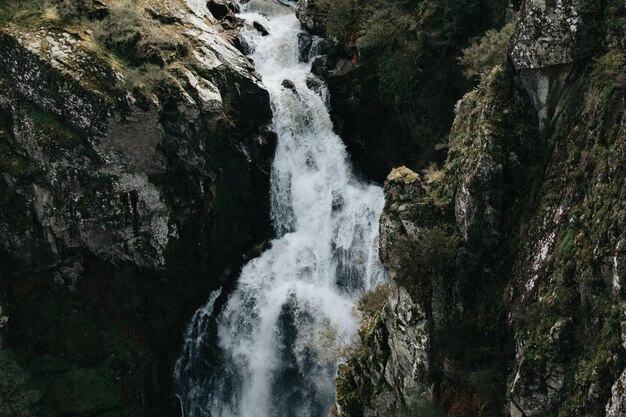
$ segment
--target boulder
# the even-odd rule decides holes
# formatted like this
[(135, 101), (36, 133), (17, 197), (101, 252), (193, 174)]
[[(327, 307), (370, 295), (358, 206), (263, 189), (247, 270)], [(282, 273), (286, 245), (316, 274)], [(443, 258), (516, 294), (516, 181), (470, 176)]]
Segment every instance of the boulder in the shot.
[(562, 93), (575, 63), (592, 55), (597, 47), (594, 31), (597, 26), (601, 8), (599, 0), (564, 0), (560, 1), (538, 0), (526, 0), (521, 11), (521, 17), (511, 44), (510, 57), (515, 67), (519, 71), (522, 82), (532, 100), (539, 117), (540, 129), (544, 130), (554, 117)]
[(321, 36), (325, 35), (324, 15), (324, 11), (320, 9), (317, 0), (299, 0), (296, 9), (296, 15), (300, 21), (303, 27), (313, 34)]
[(268, 36), (269, 34), (268, 30), (261, 24), (259, 22), (255, 21), (253, 23), (253, 27), (263, 36)]

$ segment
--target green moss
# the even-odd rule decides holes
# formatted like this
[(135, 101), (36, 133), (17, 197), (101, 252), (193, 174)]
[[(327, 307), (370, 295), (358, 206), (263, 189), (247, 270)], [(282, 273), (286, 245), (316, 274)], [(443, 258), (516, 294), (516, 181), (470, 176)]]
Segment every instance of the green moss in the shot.
[(574, 234), (573, 230), (568, 229), (565, 233), (561, 238), (557, 245), (556, 253), (560, 256), (565, 259), (569, 259), (574, 253), (575, 249)]
[(412, 298), (422, 305), (428, 305), (434, 280), (441, 280), (450, 270), (453, 265), (459, 238), (453, 233), (452, 229), (440, 225), (422, 229), (418, 240), (414, 241), (407, 237), (399, 237), (394, 245), (392, 257), (399, 260), (400, 266), (396, 281), (408, 291)]
[(608, 87), (623, 86), (626, 79), (625, 70), (626, 72), (626, 58), (623, 52), (618, 50), (611, 50), (596, 60), (591, 75), (591, 80), (595, 88), (603, 88)]

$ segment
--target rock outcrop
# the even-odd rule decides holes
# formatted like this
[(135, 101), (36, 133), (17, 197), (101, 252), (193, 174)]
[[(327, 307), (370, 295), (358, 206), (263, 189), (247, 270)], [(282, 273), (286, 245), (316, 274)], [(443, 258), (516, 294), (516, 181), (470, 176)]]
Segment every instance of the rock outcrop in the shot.
[[(234, 46), (234, 26), (221, 24), (202, 3), (187, 2), (114, 3), (110, 7), (127, 7), (125, 25), (137, 24), (145, 30), (125, 50), (98, 36), (99, 25), (111, 24), (108, 20), (64, 22), (53, 8), (34, 15), (35, 25), (11, 21), (0, 29), (0, 289), (8, 294), (8, 305), (0, 297), (0, 325), (4, 347), (31, 346), (22, 353), (29, 366), (43, 356), (64, 362), (53, 379), (40, 370), (45, 398), (42, 408), (73, 415), (92, 415), (108, 408), (125, 411), (138, 406), (158, 415), (160, 407), (176, 407), (168, 396), (169, 352), (175, 351), (185, 322), (210, 289), (233, 280), (236, 270), (255, 245), (272, 235), (267, 201), (274, 137), (266, 128), (271, 116), (269, 97), (248, 59)], [(89, 376), (77, 389), (99, 383), (108, 401), (89, 404), (68, 402), (64, 395), (88, 402), (88, 392), (64, 392), (54, 387), (61, 379)], [(125, 396), (116, 394), (123, 385)]]
[[(383, 415), (429, 415), (440, 412), (452, 416), (616, 416), (624, 413), (626, 348), (624, 336), (626, 299), (623, 284), (624, 170), (626, 61), (623, 41), (626, 11), (622, 2), (608, 2), (601, 11), (595, 2), (544, 2), (528, 0), (523, 8), (517, 31), (510, 48), (510, 62), (482, 79), (480, 86), (460, 100), (450, 134), (447, 161), (440, 171), (433, 166), (419, 175), (404, 168), (392, 171), (385, 185), (386, 206), (380, 221), (380, 254), (392, 280), (387, 302), (380, 310), (379, 325), (341, 369), (338, 381), (337, 411), (340, 416)], [(363, 397), (362, 382), (384, 369), (384, 383)], [(357, 382), (349, 386), (340, 382), (344, 375)], [(345, 402), (352, 396), (368, 401)], [(357, 360), (368, 351), (368, 361)]]
[(533, 103), (538, 114), (541, 129), (546, 128), (550, 123), (558, 106), (561, 94), (576, 63), (591, 56), (599, 48), (594, 32), (600, 21), (600, 1), (590, 1), (568, 0), (562, 1), (526, 0), (522, 9), (520, 20), (511, 46), (510, 57), (519, 73), (520, 78)]

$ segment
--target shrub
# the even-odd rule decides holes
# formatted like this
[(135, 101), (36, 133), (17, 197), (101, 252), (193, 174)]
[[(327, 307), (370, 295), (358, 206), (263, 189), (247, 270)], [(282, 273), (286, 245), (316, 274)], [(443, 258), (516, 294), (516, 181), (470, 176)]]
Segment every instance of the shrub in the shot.
[(101, 43), (108, 48), (126, 57), (132, 56), (135, 48), (147, 26), (146, 21), (137, 8), (132, 2), (127, 1), (117, 3), (111, 8), (110, 15), (106, 18), (94, 25), (94, 37)]
[(601, 88), (624, 85), (626, 81), (626, 76), (624, 75), (626, 71), (626, 57), (623, 52), (616, 50), (612, 50), (597, 59), (593, 67), (591, 78), (592, 82), (595, 87)]
[(396, 281), (405, 288), (414, 299), (425, 304), (430, 297), (433, 281), (441, 279), (451, 270), (455, 260), (458, 238), (455, 234), (440, 226), (422, 229), (416, 241), (406, 237), (398, 239), (393, 256), (399, 260), (399, 271)]
[(459, 45), (463, 45), (468, 38), (479, 32), (482, 25), (483, 16), (486, 11), (480, 0), (443, 0), (441, 7), (441, 24), (445, 38), (451, 43)]
[(469, 38), (481, 32), (487, 24), (493, 24), (488, 20), (497, 12), (491, 8), (501, 9), (501, 2), (490, 3), (484, 0), (318, 0), (324, 13), (324, 23), (328, 35), (337, 38), (354, 56), (354, 61), (374, 70), (378, 80), (381, 97), (389, 103), (418, 99), (422, 90), (430, 87), (431, 83), (449, 83), (448, 73), (441, 70), (442, 61), (452, 58), (467, 42)]
[(355, 339), (339, 331), (336, 327), (329, 323), (329, 324), (323, 327), (317, 337), (316, 343), (318, 347), (317, 351), (321, 360), (326, 362), (333, 363), (341, 361), (345, 361), (355, 352), (357, 344)]
[(0, 23), (11, 21), (23, 22), (27, 23), (31, 20), (37, 20), (37, 17), (49, 6), (50, 0), (0, 0)]
[(463, 50), (462, 55), (459, 59), (460, 63), (465, 67), (464, 73), (468, 79), (473, 79), (488, 74), (495, 66), (500, 64), (505, 57), (509, 42), (514, 32), (515, 24), (510, 22), (498, 31), (494, 30), (487, 31), (484, 36)]
[(29, 389), (27, 376), (19, 364), (16, 362), (11, 353), (5, 350), (0, 350), (0, 417), (28, 417), (35, 416), (34, 409), (36, 404), (39, 400), (40, 396), (39, 392), (34, 390)]
[(360, 7), (358, 0), (320, 0), (319, 9), (325, 11), (324, 16), (324, 22), (327, 34), (340, 40), (345, 41), (348, 34), (357, 32), (359, 12)]
[(136, 68), (130, 68), (125, 71), (125, 79), (123, 85), (124, 89), (137, 91), (146, 94), (149, 92), (159, 89), (165, 92), (169, 90), (174, 80), (167, 70), (156, 65), (150, 64), (146, 64)]
[(388, 284), (382, 284), (364, 293), (358, 301), (357, 306), (358, 310), (369, 316), (374, 316), (381, 312), (387, 300), (389, 293), (389, 288)]
[(186, 56), (189, 52), (190, 48), (188, 44), (182, 40), (172, 36), (156, 28), (146, 28), (136, 45), (136, 49), (134, 53), (135, 58), (143, 62), (147, 61), (154, 64), (163, 65), (177, 58)]
[(81, 19), (84, 15), (86, 11), (84, 0), (62, 0), (57, 6), (58, 11), (61, 18), (64, 22), (70, 22), (75, 21)]
[(438, 168), (436, 162), (431, 162), (427, 168), (422, 171), (425, 184), (432, 184), (440, 182), (444, 176), (444, 171)]

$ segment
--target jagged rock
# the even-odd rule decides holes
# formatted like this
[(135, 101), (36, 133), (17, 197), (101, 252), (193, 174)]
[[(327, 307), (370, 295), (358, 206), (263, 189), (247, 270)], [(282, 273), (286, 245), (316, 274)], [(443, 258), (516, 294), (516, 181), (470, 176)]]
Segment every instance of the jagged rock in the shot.
[(401, 243), (397, 242), (399, 236), (408, 235), (415, 238), (414, 215), (420, 200), (425, 194), (419, 175), (405, 167), (400, 167), (393, 170), (388, 176), (385, 185), (385, 194), (387, 202), (387, 207), (382, 213), (380, 222), (379, 249), (380, 258), (388, 269), (392, 278), (399, 267), (400, 260), (393, 255), (395, 246)]
[(605, 412), (606, 410), (606, 417), (621, 417), (626, 415), (626, 370), (624, 370), (618, 380), (616, 380), (612, 387), (611, 392), (611, 397), (606, 405)]
[(209, 0), (207, 3), (207, 7), (209, 11), (215, 19), (220, 20), (224, 19), (229, 13), (237, 13), (238, 10), (234, 3), (229, 1), (223, 0)]
[(256, 21), (253, 22), (253, 27), (263, 36), (268, 36), (269, 34), (269, 33), (265, 27), (263, 25)]
[(511, 58), (517, 69), (530, 69), (545, 68), (557, 65), (569, 64), (592, 54), (596, 47), (593, 31), (598, 21), (600, 9), (600, 2), (596, 0), (565, 0), (557, 1), (535, 0), (526, 0), (522, 9), (520, 20), (512, 43)]
[[(132, 65), (97, 42), (82, 20), (65, 25), (48, 9), (38, 24), (3, 23), (0, 32), (0, 306), (1, 348), (27, 347), (23, 357), (30, 363), (63, 360), (63, 368), (42, 382), (46, 391), (45, 413), (64, 414), (56, 398), (80, 398), (80, 410), (72, 409), (71, 414), (99, 414), (69, 382), (76, 371), (99, 375), (94, 380), (100, 395), (111, 398), (105, 409), (134, 410), (144, 408), (147, 415), (175, 415), (179, 406), (171, 394), (170, 356), (176, 355), (182, 327), (210, 289), (231, 283), (239, 267), (255, 243), (268, 239), (272, 233), (269, 217), (269, 177), (276, 137), (266, 129), (272, 117), (269, 96), (249, 61), (233, 44), (234, 33), (226, 31), (209, 13), (203, 0), (167, 2), (156, 0), (146, 6), (132, 2), (110, 2), (111, 7), (130, 7), (158, 39), (176, 39), (188, 46), (184, 54), (170, 56), (163, 68), (147, 64), (145, 51), (130, 50)], [(11, 304), (4, 303), (5, 286)]]
[(296, 88), (293, 82), (287, 79), (286, 79), (282, 81), (281, 85), (285, 88), (287, 89), (295, 92), (296, 90)]
[(333, 42), (318, 36), (313, 35), (307, 32), (298, 33), (298, 42), (299, 58), (300, 62), (307, 62), (314, 58), (319, 56), (332, 54), (336, 52), (336, 46)]
[(615, 248), (615, 254), (613, 258), (613, 265), (612, 288), (614, 297), (619, 298), (626, 283), (626, 240), (620, 239), (617, 244)]
[(385, 367), (385, 377), (388, 384), (393, 388), (396, 398), (402, 401), (414, 401), (413, 396), (430, 397), (429, 384), (427, 379), (429, 370), (430, 338), (429, 322), (423, 307), (414, 302), (406, 290), (395, 283), (391, 283), (388, 301), (382, 313), (382, 320), (387, 330), (390, 355)]
[(565, 374), (564, 369), (561, 365), (548, 361), (541, 370), (535, 368), (523, 359), (519, 367), (518, 372), (512, 384), (511, 393), (510, 413), (511, 417), (534, 417), (544, 415), (561, 402), (561, 392), (565, 383)]
[(325, 35), (324, 15), (324, 11), (319, 9), (316, 0), (299, 0), (296, 9), (296, 15), (305, 29), (306, 29), (311, 33), (321, 36)]
[(512, 41), (510, 56), (513, 63), (520, 72), (521, 79), (532, 100), (539, 117), (540, 129), (544, 130), (551, 121), (557, 108), (562, 93), (575, 62), (591, 55), (596, 49), (593, 32), (598, 22), (600, 7), (600, 1), (566, 0), (554, 2), (543, 0), (527, 0), (522, 9), (520, 22)]
[(452, 188), (454, 193), (456, 225), (462, 237), (467, 243), (469, 247), (475, 249), (491, 247), (497, 243), (503, 202), (503, 192), (505, 176), (514, 170), (519, 171), (514, 175), (520, 177), (518, 156), (509, 152), (506, 147), (513, 147), (514, 140), (502, 139), (510, 133), (508, 126), (503, 126), (501, 114), (510, 114), (509, 101), (499, 97), (503, 94), (495, 80), (504, 76), (501, 68), (496, 68), (481, 84), (479, 88), (468, 94), (457, 104), (455, 118), (449, 140), (449, 155), (446, 167), (449, 179), (446, 186)]

